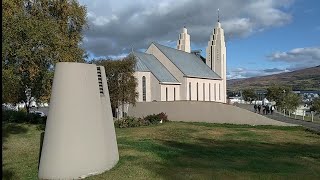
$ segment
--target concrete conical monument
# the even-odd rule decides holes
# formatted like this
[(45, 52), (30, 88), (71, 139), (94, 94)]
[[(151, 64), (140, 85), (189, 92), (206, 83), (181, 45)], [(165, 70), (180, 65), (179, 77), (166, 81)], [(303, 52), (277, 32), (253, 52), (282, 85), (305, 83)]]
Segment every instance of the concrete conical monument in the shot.
[(39, 179), (77, 179), (100, 173), (110, 169), (115, 166), (119, 159), (118, 150), (110, 102), (109, 94), (104, 67), (91, 64), (75, 63), (62, 62), (56, 64), (49, 110), (42, 149), (38, 175)]

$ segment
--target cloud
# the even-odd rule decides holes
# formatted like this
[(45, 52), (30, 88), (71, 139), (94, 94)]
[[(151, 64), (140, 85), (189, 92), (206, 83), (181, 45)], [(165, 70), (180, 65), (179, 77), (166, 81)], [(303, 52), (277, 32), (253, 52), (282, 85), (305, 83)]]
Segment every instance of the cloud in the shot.
[(237, 37), (245, 37), (251, 34), (254, 30), (254, 23), (251, 22), (249, 18), (234, 18), (236, 19), (231, 19), (223, 22), (222, 24), (225, 31), (226, 31), (226, 35), (228, 38)]
[(312, 67), (320, 65), (320, 47), (307, 47), (303, 48), (297, 48), (290, 50), (286, 52), (279, 52), (271, 53), (273, 54), (267, 56), (270, 61), (275, 62), (281, 62), (281, 66), (286, 68), (280, 68), (274, 67), (276, 68), (260, 69), (251, 69), (239, 67), (228, 70), (227, 77), (228, 79), (249, 78), (249, 77), (262, 76), (276, 74), (285, 72), (289, 72), (310, 67)]
[(289, 72), (310, 67), (314, 67), (315, 66), (320, 65), (320, 47), (305, 47), (303, 48), (297, 48), (290, 50), (286, 52), (279, 52), (271, 53), (273, 54), (267, 56), (268, 60), (274, 62), (281, 62), (282, 66), (279, 66), (283, 68), (274, 67), (276, 68), (258, 69), (251, 69), (239, 67), (228, 70), (227, 75), (227, 79), (234, 79), (254, 77), (259, 76), (263, 76), (281, 73), (285, 72)]
[(237, 0), (219, 0), (215, 1), (209, 0), (200, 0), (196, 1), (190, 0), (164, 0), (160, 1), (138, 0), (120, 0), (116, 1), (106, 0), (80, 0), (80, 3), (86, 6), (88, 12), (87, 16), (89, 28), (84, 33), (86, 40), (81, 44), (85, 49), (96, 56), (117, 56), (121, 54), (130, 52), (132, 46), (136, 49), (146, 48), (153, 41), (160, 42), (177, 41), (180, 28), (186, 25), (191, 36), (191, 41), (198, 46), (204, 46), (206, 45), (217, 19), (216, 9), (220, 9), (221, 22), (226, 34), (227, 39), (234, 38), (245, 37), (257, 32), (270, 28), (290, 23), (291, 16), (286, 9), (292, 5), (292, 1), (288, 0), (241, 1)]
[(305, 47), (303, 48), (296, 48), (286, 52), (276, 52), (268, 56), (267, 56), (269, 60), (276, 62), (277, 61), (289, 63), (292, 67), (292, 68), (297, 67), (308, 67), (315, 66), (320, 64), (320, 47)]

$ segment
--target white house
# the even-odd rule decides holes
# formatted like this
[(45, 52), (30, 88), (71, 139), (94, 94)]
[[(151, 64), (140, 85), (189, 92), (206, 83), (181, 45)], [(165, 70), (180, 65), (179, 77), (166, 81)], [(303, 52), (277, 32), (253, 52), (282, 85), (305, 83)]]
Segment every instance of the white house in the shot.
[(165, 101), (177, 101), (181, 100), (204, 101), (212, 101), (226, 103), (226, 49), (225, 45), (224, 32), (218, 19), (218, 21), (210, 37), (206, 51), (206, 60), (200, 55), (191, 51), (190, 44), (190, 36), (184, 26), (177, 42), (177, 49), (169, 47), (153, 42), (144, 53), (140, 52), (132, 52), (137, 61), (135, 69), (135, 76), (139, 82), (136, 90), (138, 93), (138, 102)]

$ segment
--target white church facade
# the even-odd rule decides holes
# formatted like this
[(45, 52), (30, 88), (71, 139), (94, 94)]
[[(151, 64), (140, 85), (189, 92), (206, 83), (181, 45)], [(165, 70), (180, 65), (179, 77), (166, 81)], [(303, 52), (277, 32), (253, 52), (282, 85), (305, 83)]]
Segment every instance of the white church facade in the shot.
[(212, 101), (226, 103), (226, 50), (224, 36), (224, 32), (218, 19), (218, 21), (210, 37), (206, 51), (206, 59), (202, 57), (199, 53), (191, 51), (190, 42), (190, 36), (184, 26), (177, 42), (177, 49), (169, 47), (153, 42), (144, 53), (140, 52), (132, 52), (136, 60), (135, 75), (138, 83), (136, 91), (138, 92), (138, 97), (137, 102), (166, 101), (177, 101), (181, 100), (198, 101)]

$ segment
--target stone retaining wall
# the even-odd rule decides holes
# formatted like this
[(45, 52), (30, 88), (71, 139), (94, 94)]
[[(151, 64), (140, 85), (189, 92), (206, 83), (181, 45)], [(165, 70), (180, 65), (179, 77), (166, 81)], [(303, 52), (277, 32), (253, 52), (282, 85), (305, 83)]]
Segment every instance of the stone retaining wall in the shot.
[(219, 123), (237, 124), (260, 125), (292, 126), (296, 126), (295, 125), (278, 121), (264, 117), (264, 116), (246, 110), (235, 106), (221, 103), (212, 102), (190, 101), (179, 101), (165, 102), (137, 102), (135, 106), (129, 105), (128, 116), (141, 117), (151, 114), (156, 114), (162, 112), (166, 113), (170, 121), (198, 122)]

